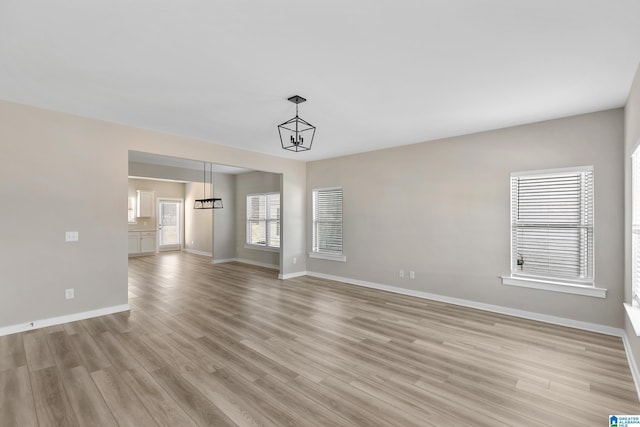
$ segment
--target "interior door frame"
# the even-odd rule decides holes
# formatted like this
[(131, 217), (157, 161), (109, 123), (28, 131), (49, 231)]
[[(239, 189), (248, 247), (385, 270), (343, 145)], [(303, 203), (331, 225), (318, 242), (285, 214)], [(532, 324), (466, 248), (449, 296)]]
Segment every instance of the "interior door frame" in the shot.
[[(157, 224), (158, 230), (157, 237), (157, 243), (158, 251), (170, 251), (177, 250), (182, 251), (184, 248), (184, 215), (185, 217), (184, 208), (184, 199), (179, 198), (165, 197), (158, 197), (157, 200), (156, 213), (157, 211)], [(172, 245), (164, 248), (160, 246), (160, 237), (161, 231), (160, 227), (161, 215), (161, 211), (160, 206), (163, 201), (179, 203), (179, 241), (178, 245)]]

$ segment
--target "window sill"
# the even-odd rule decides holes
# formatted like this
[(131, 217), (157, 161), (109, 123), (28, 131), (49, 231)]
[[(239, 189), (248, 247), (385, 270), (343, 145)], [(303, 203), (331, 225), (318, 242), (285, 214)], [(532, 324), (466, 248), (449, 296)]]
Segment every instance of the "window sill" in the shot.
[(271, 252), (275, 252), (279, 253), (280, 252), (280, 248), (269, 247), (260, 245), (245, 244), (244, 247), (248, 249), (258, 250), (262, 251)]
[(633, 327), (636, 336), (640, 337), (640, 307), (632, 305), (633, 304), (624, 303), (625, 310), (628, 317)]
[(573, 294), (601, 298), (606, 298), (606, 293), (607, 289), (593, 287), (595, 286), (581, 285), (552, 281), (527, 277), (507, 276), (501, 276), (502, 284), (506, 285), (523, 287), (557, 292)]
[(339, 255), (327, 254), (316, 252), (311, 252), (307, 255), (311, 258), (321, 259), (326, 260), (341, 262), (346, 262), (346, 256), (344, 255)]

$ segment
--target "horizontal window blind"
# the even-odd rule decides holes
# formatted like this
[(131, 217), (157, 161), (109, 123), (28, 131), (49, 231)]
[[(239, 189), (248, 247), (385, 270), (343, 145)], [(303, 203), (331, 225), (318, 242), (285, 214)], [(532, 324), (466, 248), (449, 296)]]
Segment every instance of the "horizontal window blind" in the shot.
[(593, 282), (593, 203), (593, 168), (581, 168), (578, 170), (570, 171), (523, 173), (515, 174), (511, 176), (512, 218), (512, 274), (564, 279), (581, 282)]
[(280, 194), (266, 194), (267, 216), (266, 220), (267, 226), (267, 246), (280, 248)]
[(337, 255), (341, 255), (343, 251), (343, 192), (341, 188), (333, 188), (331, 189), (319, 189), (313, 191), (313, 245), (312, 250), (316, 252)]
[(266, 198), (262, 195), (249, 195), (247, 198), (247, 212), (248, 218), (247, 243), (258, 245), (266, 245)]
[(246, 240), (248, 244), (259, 245), (278, 248), (280, 245), (280, 194), (276, 193), (270, 193), (268, 194), (255, 194), (247, 196), (247, 238)]

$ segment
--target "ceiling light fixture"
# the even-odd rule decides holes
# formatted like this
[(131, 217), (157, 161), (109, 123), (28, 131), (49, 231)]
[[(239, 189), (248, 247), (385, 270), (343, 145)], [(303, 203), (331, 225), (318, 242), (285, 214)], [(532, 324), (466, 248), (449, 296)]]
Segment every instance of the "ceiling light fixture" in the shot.
[(296, 104), (296, 116), (293, 118), (279, 125), (278, 124), (278, 129), (283, 150), (284, 149), (297, 152), (310, 150), (314, 137), (316, 128), (312, 125), (298, 116), (298, 104), (306, 101), (306, 99), (300, 96), (296, 95), (289, 98), (287, 100)]
[[(223, 208), (222, 202), (222, 198), (213, 198), (213, 174), (212, 170), (214, 165), (210, 163), (211, 196), (210, 198), (196, 199), (194, 203), (194, 209), (216, 209)], [(203, 163), (203, 197), (206, 197), (206, 163)]]

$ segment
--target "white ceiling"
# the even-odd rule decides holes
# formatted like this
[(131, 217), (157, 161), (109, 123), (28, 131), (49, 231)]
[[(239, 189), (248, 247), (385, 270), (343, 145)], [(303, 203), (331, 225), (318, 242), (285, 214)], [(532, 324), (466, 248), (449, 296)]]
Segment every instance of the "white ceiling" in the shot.
[[(636, 0), (353, 0), (347, 1), (259, 0), (184, 0), (180, 1), (134, 0), (87, 1), (83, 0), (0, 0), (0, 99), (22, 103), (195, 138), (289, 158), (312, 160), (623, 106), (640, 58), (640, 1)], [(292, 154), (281, 149), (276, 126), (294, 115), (296, 107), (285, 99), (298, 93), (309, 101), (300, 105), (300, 116), (318, 127), (312, 151)]]

